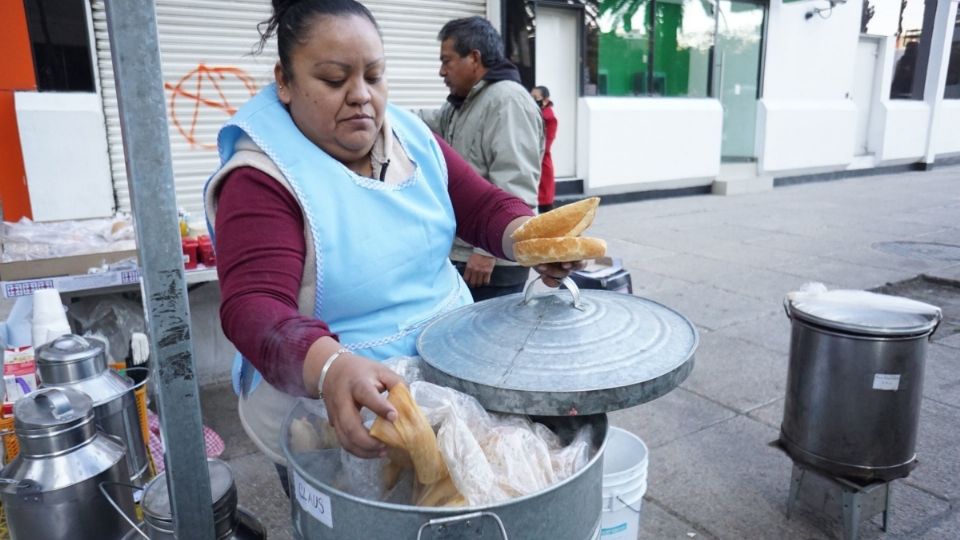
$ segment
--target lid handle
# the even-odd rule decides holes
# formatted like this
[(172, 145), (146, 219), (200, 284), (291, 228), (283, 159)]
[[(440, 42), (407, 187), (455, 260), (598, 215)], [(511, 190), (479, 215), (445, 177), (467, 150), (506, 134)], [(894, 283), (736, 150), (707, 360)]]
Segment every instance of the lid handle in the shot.
[[(573, 299), (572, 307), (579, 310), (582, 310), (580, 292), (579, 288), (573, 280), (569, 276), (562, 279), (561, 283), (563, 284), (570, 293)], [(524, 289), (524, 297), (522, 303), (523, 305), (527, 305), (533, 298), (533, 284), (537, 281), (542, 281), (543, 277), (544, 276), (540, 275), (537, 278), (527, 283)]]
[(33, 399), (38, 406), (48, 408), (55, 419), (60, 420), (71, 415), (74, 411), (72, 404), (63, 391), (57, 388), (49, 388), (36, 391), (36, 395)]
[(51, 342), (51, 346), (56, 349), (70, 351), (89, 348), (91, 345), (84, 337), (77, 335), (68, 333), (60, 336)]
[(469, 526), (470, 520), (488, 517), (492, 518), (497, 524), (499, 535), (501, 540), (509, 540), (502, 520), (496, 513), (485, 511), (471, 513), (448, 517), (432, 519), (422, 524), (418, 531), (417, 540), (421, 540), (424, 530), (439, 527), (441, 530), (452, 523), (465, 522)]

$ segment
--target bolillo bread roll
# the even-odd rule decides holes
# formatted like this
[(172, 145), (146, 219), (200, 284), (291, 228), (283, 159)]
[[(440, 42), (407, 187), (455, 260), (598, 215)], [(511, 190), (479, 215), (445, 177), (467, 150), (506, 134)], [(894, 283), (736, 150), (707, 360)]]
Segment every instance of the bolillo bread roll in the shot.
[(539, 238), (574, 237), (578, 236), (589, 227), (594, 218), (600, 201), (600, 197), (591, 197), (578, 202), (563, 206), (535, 217), (527, 221), (511, 234), (511, 238), (516, 242)]
[(530, 267), (547, 263), (577, 261), (597, 258), (605, 255), (606, 249), (606, 242), (601, 239), (586, 237), (561, 237), (559, 238), (538, 238), (517, 242), (514, 246), (514, 256), (520, 265)]

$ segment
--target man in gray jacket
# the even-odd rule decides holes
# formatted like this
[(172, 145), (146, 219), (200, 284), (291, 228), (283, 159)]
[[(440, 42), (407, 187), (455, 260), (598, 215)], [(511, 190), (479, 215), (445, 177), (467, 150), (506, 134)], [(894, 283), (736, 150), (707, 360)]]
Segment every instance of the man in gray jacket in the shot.
[[(441, 67), (439, 73), (450, 90), (446, 103), (438, 110), (420, 110), (419, 114), (432, 130), (438, 133), (486, 179), (508, 192), (522, 199), (532, 208), (536, 208), (542, 156), (545, 142), (542, 116), (535, 102), (521, 84), (518, 70), (505, 57), (501, 37), (486, 19), (478, 17), (450, 20), (441, 30), (438, 38), (441, 42)], [(469, 245), (457, 238), (450, 256), (467, 282), (476, 301), (521, 291), (528, 275), (528, 270), (510, 261), (495, 258), (486, 251)]]

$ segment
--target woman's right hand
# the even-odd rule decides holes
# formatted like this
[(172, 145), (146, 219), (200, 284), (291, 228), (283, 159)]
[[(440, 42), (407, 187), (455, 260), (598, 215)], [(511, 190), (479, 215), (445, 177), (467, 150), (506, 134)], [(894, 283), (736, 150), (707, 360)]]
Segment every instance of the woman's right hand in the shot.
[(386, 452), (386, 447), (379, 441), (370, 436), (368, 430), (362, 423), (360, 409), (365, 407), (388, 420), (395, 421), (398, 413), (382, 394), (403, 380), (398, 374), (380, 363), (364, 357), (350, 353), (344, 353), (331, 365), (323, 382), (322, 392), (330, 423), (335, 429), (339, 441), (344, 449), (359, 457), (368, 458), (382, 457)]

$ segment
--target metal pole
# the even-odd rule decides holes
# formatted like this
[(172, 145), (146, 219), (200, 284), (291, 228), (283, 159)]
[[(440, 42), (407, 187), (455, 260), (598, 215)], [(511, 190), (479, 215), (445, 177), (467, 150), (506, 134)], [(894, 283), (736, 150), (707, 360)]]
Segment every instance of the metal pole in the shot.
[(166, 108), (162, 82), (155, 8), (152, 0), (106, 0), (105, 9), (117, 92), (128, 181), (134, 218), (142, 279), (141, 284), (151, 348), (151, 376), (154, 380), (165, 453), (166, 476), (176, 536), (181, 539), (214, 539), (214, 529), (210, 482), (206, 460), (197, 382), (194, 369), (189, 312), (174, 191)]

